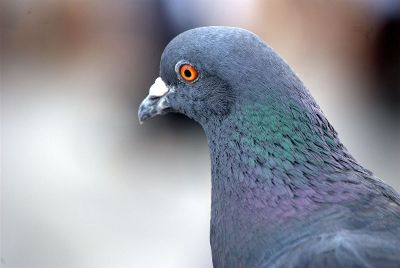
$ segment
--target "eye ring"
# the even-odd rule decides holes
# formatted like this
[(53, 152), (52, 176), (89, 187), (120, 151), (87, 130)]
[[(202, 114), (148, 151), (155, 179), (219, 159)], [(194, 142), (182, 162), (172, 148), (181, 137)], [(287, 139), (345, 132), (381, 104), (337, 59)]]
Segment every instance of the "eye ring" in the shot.
[(189, 64), (182, 64), (179, 69), (179, 73), (182, 78), (183, 79), (188, 82), (192, 82), (197, 79), (198, 75), (198, 70), (197, 72), (196, 68)]

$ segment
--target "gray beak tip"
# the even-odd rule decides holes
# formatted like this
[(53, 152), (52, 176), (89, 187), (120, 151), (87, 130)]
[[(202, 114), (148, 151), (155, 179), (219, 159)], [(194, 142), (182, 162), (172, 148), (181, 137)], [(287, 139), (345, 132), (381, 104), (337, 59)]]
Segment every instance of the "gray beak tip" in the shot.
[(148, 100), (148, 98), (146, 98), (140, 105), (138, 111), (138, 117), (140, 125), (141, 125), (145, 122), (144, 121), (151, 117), (155, 115), (154, 110), (155, 103)]

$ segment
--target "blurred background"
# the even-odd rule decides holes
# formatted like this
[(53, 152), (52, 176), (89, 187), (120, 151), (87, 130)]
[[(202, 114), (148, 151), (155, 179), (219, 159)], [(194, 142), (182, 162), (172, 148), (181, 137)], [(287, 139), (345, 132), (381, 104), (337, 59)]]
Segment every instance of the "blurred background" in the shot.
[(144, 1), (132, 0), (97, 1), (93, 0), (2, 0), (0, 4), (1, 122), (1, 266), (10, 268), (91, 267), (212, 267), (209, 243), (210, 186), (210, 166), (206, 139), (200, 127), (181, 116), (171, 115), (156, 118), (140, 126), (137, 117), (138, 105), (158, 75), (160, 56), (165, 46), (174, 36), (187, 29), (207, 25), (226, 25), (244, 27), (258, 34), (286, 59), (305, 83), (339, 133), (343, 142), (357, 159), (382, 179), (400, 190), (400, 6), (399, 0), (342, 0), (332, 1), (310, 0), (239, 0), (235, 1), (189, 0), (184, 1), (172, 0)]

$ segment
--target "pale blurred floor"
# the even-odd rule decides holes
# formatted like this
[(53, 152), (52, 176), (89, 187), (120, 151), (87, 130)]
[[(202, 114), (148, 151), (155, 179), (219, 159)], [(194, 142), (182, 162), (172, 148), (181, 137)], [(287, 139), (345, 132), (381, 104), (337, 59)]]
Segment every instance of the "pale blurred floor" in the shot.
[(48, 69), (32, 71), (35, 67), (23, 64), (16, 76), (6, 72), (3, 83), (6, 89), (3, 93), (2, 148), (2, 254), (6, 267), (198, 267), (210, 265), (208, 242), (210, 191), (208, 152), (205, 138), (194, 140), (189, 137), (178, 139), (170, 135), (155, 135), (154, 140), (146, 139), (146, 126), (139, 127), (136, 117), (136, 107), (121, 106), (104, 85), (98, 77), (86, 76), (82, 78), (79, 70), (72, 70), (72, 74), (58, 76)]

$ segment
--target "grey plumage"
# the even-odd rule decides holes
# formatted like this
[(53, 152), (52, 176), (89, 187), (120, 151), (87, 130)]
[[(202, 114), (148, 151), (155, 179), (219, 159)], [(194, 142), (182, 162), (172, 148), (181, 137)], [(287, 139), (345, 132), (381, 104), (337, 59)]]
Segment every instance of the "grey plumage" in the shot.
[[(288, 65), (266, 44), (250, 31), (229, 27), (202, 27), (185, 32), (178, 36), (166, 47), (161, 60), (160, 75), (166, 86), (166, 94), (149, 96), (139, 107), (139, 118), (143, 120), (158, 114), (169, 112), (183, 113), (201, 124), (207, 136), (212, 164), (212, 185), (211, 242), (214, 267), (400, 267), (400, 195), (360, 165), (348, 152), (339, 139), (337, 134), (305, 87)], [(199, 76), (194, 82), (187, 82), (180, 76), (179, 69), (180, 64), (190, 64), (197, 69)]]

